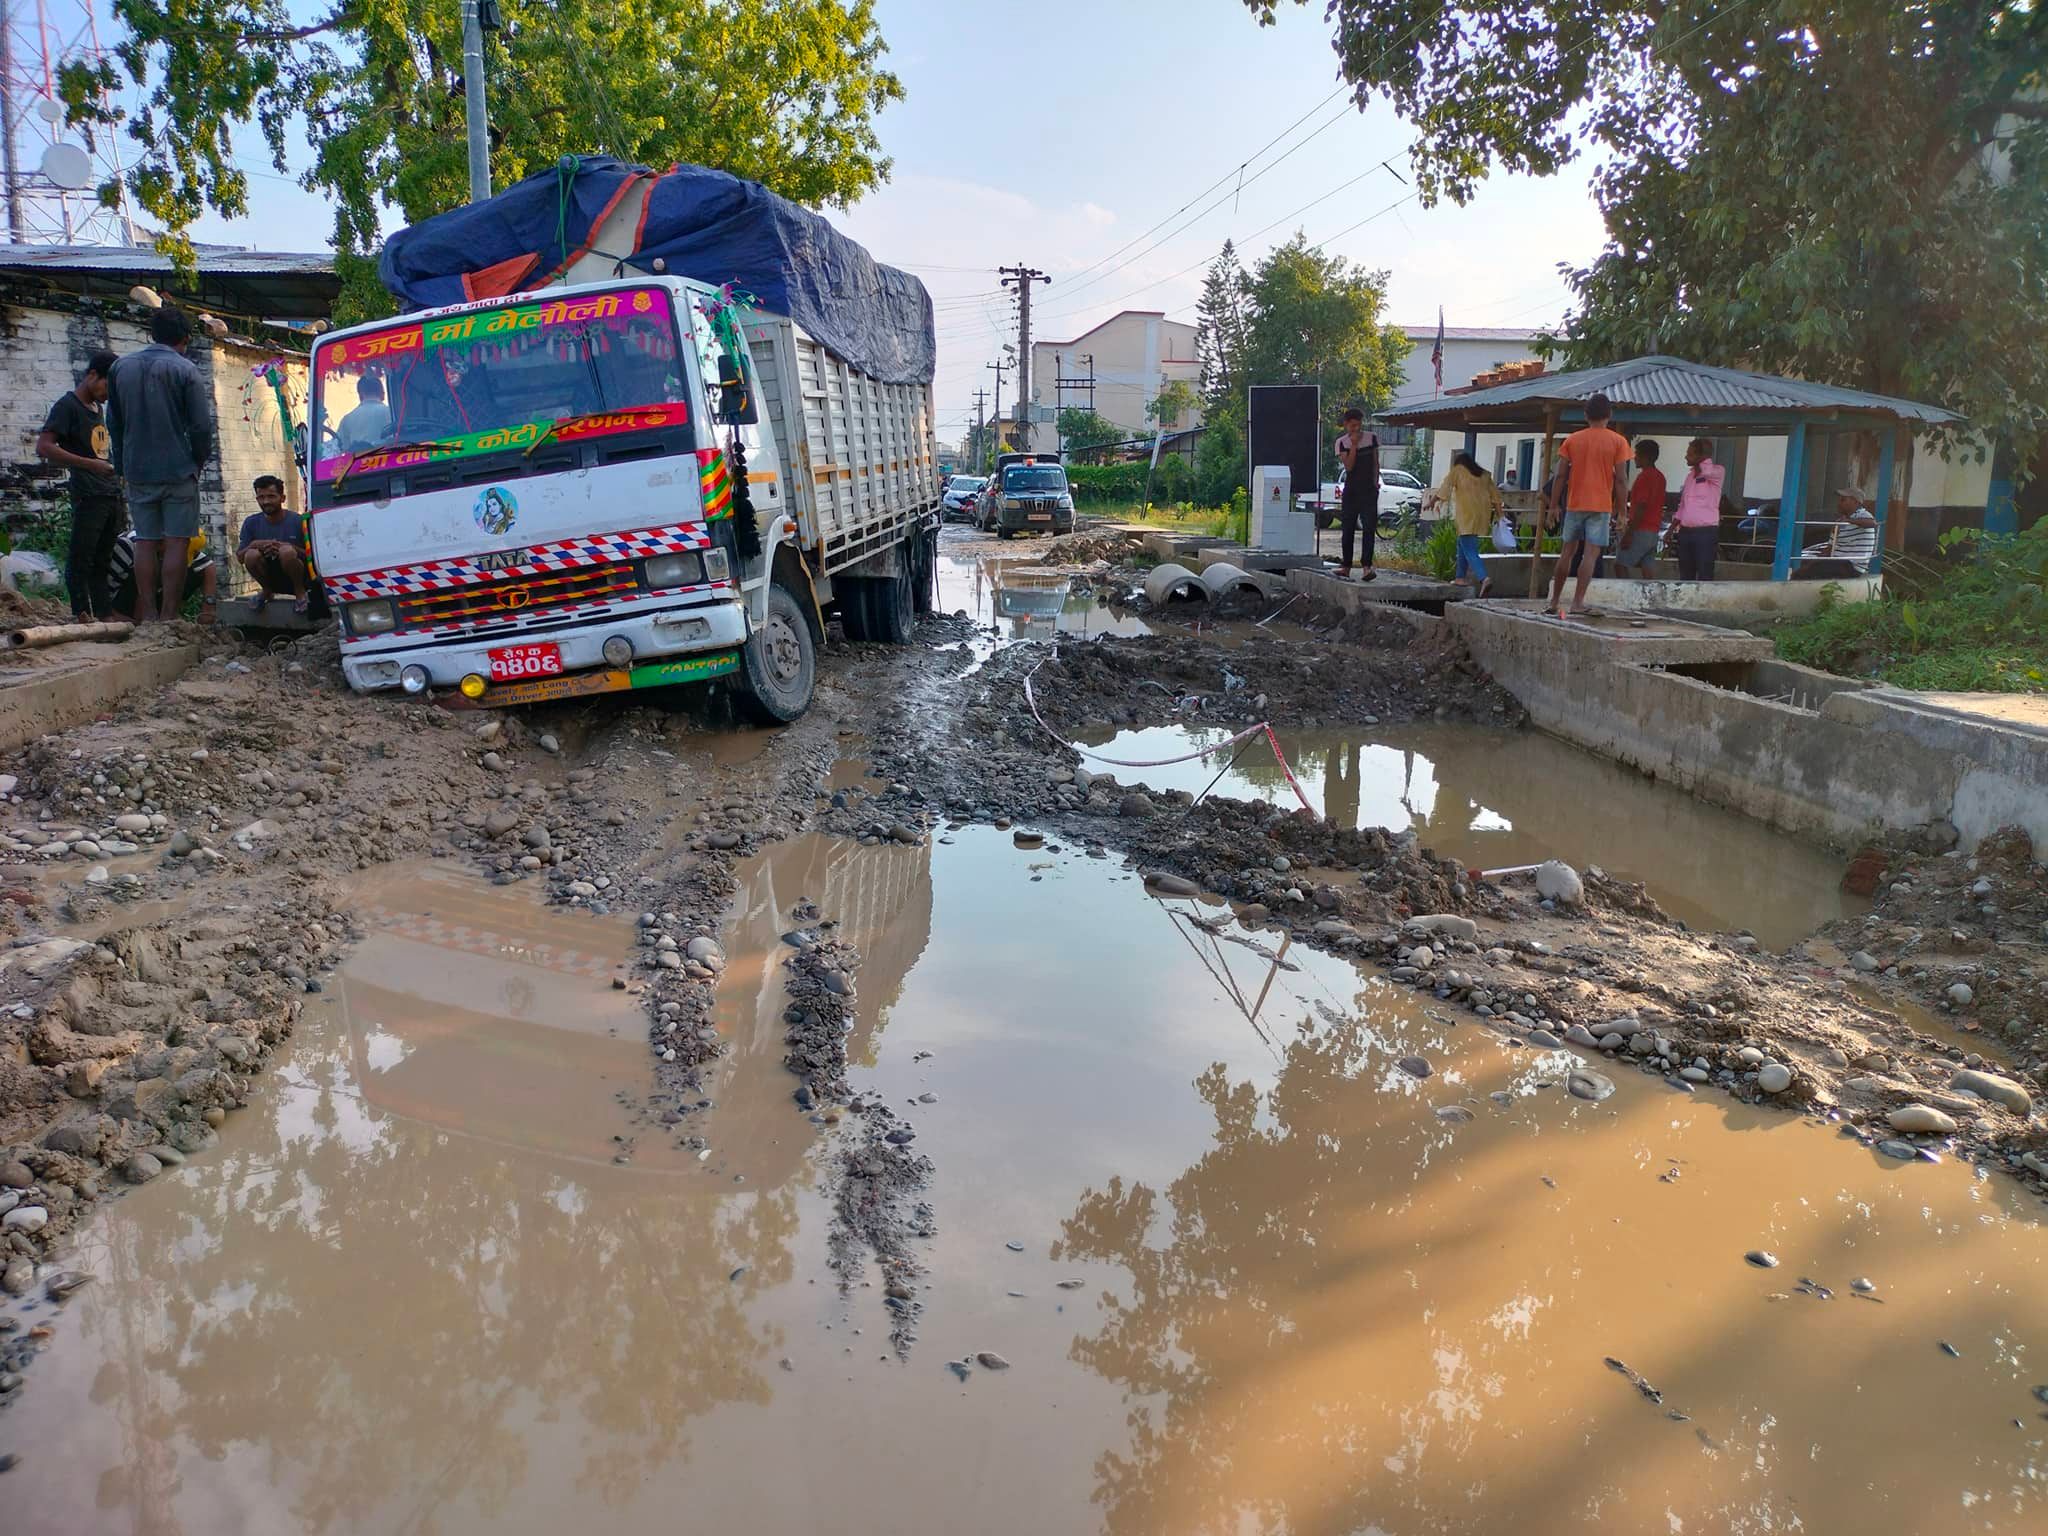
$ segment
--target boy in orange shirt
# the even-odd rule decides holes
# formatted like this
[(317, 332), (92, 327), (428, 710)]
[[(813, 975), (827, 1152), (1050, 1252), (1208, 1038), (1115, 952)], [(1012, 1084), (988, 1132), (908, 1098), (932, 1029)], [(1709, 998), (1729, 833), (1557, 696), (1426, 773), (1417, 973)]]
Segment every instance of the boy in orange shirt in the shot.
[[(1555, 565), (1548, 602), (1561, 618), (1586, 614), (1585, 595), (1601, 551), (1608, 546), (1615, 521), (1626, 516), (1627, 492), (1624, 468), (1633, 455), (1628, 441), (1611, 428), (1612, 404), (1604, 394), (1596, 393), (1586, 401), (1587, 426), (1569, 435), (1559, 447), (1559, 456), (1566, 469), (1561, 509), (1555, 494), (1549, 511), (1552, 525), (1562, 510), (1562, 547)], [(1562, 607), (1563, 585), (1575, 557), (1581, 557), (1570, 613)]]

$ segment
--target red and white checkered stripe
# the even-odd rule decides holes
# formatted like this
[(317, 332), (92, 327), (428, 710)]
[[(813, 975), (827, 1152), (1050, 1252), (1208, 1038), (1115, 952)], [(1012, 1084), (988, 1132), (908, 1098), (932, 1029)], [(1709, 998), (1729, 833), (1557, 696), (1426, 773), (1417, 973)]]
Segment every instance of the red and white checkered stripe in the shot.
[(590, 535), (528, 547), (524, 564), (500, 569), (482, 569), (473, 558), (461, 557), (345, 574), (321, 573), (321, 579), (332, 597), (344, 603), (373, 598), (404, 596), (585, 566), (607, 564), (669, 553), (709, 549), (712, 543), (708, 525), (700, 521), (633, 531)]
[[(598, 616), (617, 611), (625, 602), (647, 597), (648, 593), (635, 593), (623, 598), (568, 605), (516, 610), (505, 613), (471, 617), (440, 625), (408, 626), (396, 632), (396, 637), (403, 640), (460, 635), (477, 635), (493, 629), (503, 629), (507, 621), (554, 623), (563, 619)], [(665, 589), (658, 595), (664, 598), (684, 597), (733, 590), (731, 581)], [(389, 633), (371, 636), (341, 635), (342, 645), (356, 645), (371, 640), (387, 640), (394, 637)], [(508, 643), (518, 637), (507, 635)]]

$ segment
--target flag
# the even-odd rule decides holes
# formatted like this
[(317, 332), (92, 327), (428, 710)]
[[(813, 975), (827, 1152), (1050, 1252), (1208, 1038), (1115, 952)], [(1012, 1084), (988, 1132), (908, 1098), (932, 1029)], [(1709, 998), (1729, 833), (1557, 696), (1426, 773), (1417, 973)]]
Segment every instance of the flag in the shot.
[(717, 448), (697, 450), (696, 455), (700, 468), (700, 496), (705, 520), (717, 520), (732, 513), (732, 481), (725, 454)]
[(1439, 323), (1431, 355), (1431, 360), (1433, 367), (1436, 393), (1441, 394), (1443, 386), (1443, 360), (1444, 330), (1443, 311), (1440, 305), (1439, 314)]

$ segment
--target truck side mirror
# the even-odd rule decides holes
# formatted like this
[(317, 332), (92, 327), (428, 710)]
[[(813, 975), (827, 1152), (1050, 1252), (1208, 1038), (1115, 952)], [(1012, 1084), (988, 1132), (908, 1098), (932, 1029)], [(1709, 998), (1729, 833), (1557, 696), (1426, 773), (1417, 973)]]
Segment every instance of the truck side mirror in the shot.
[(744, 380), (738, 361), (730, 351), (720, 353), (719, 406), (721, 418), (729, 425), (743, 424), (749, 413), (749, 401)]

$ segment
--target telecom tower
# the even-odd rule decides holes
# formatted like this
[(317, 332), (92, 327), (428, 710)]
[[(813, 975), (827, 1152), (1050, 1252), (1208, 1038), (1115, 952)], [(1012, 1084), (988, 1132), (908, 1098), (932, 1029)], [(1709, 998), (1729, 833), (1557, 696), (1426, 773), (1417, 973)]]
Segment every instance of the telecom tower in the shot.
[[(110, 128), (67, 128), (56, 89), (59, 70), (72, 61), (96, 65), (108, 56), (100, 41), (95, 0), (0, 0), (0, 201), (7, 243), (133, 245), (137, 234), (128, 200), (118, 131)], [(118, 206), (110, 209), (99, 202), (98, 187), (111, 180), (122, 189)]]

